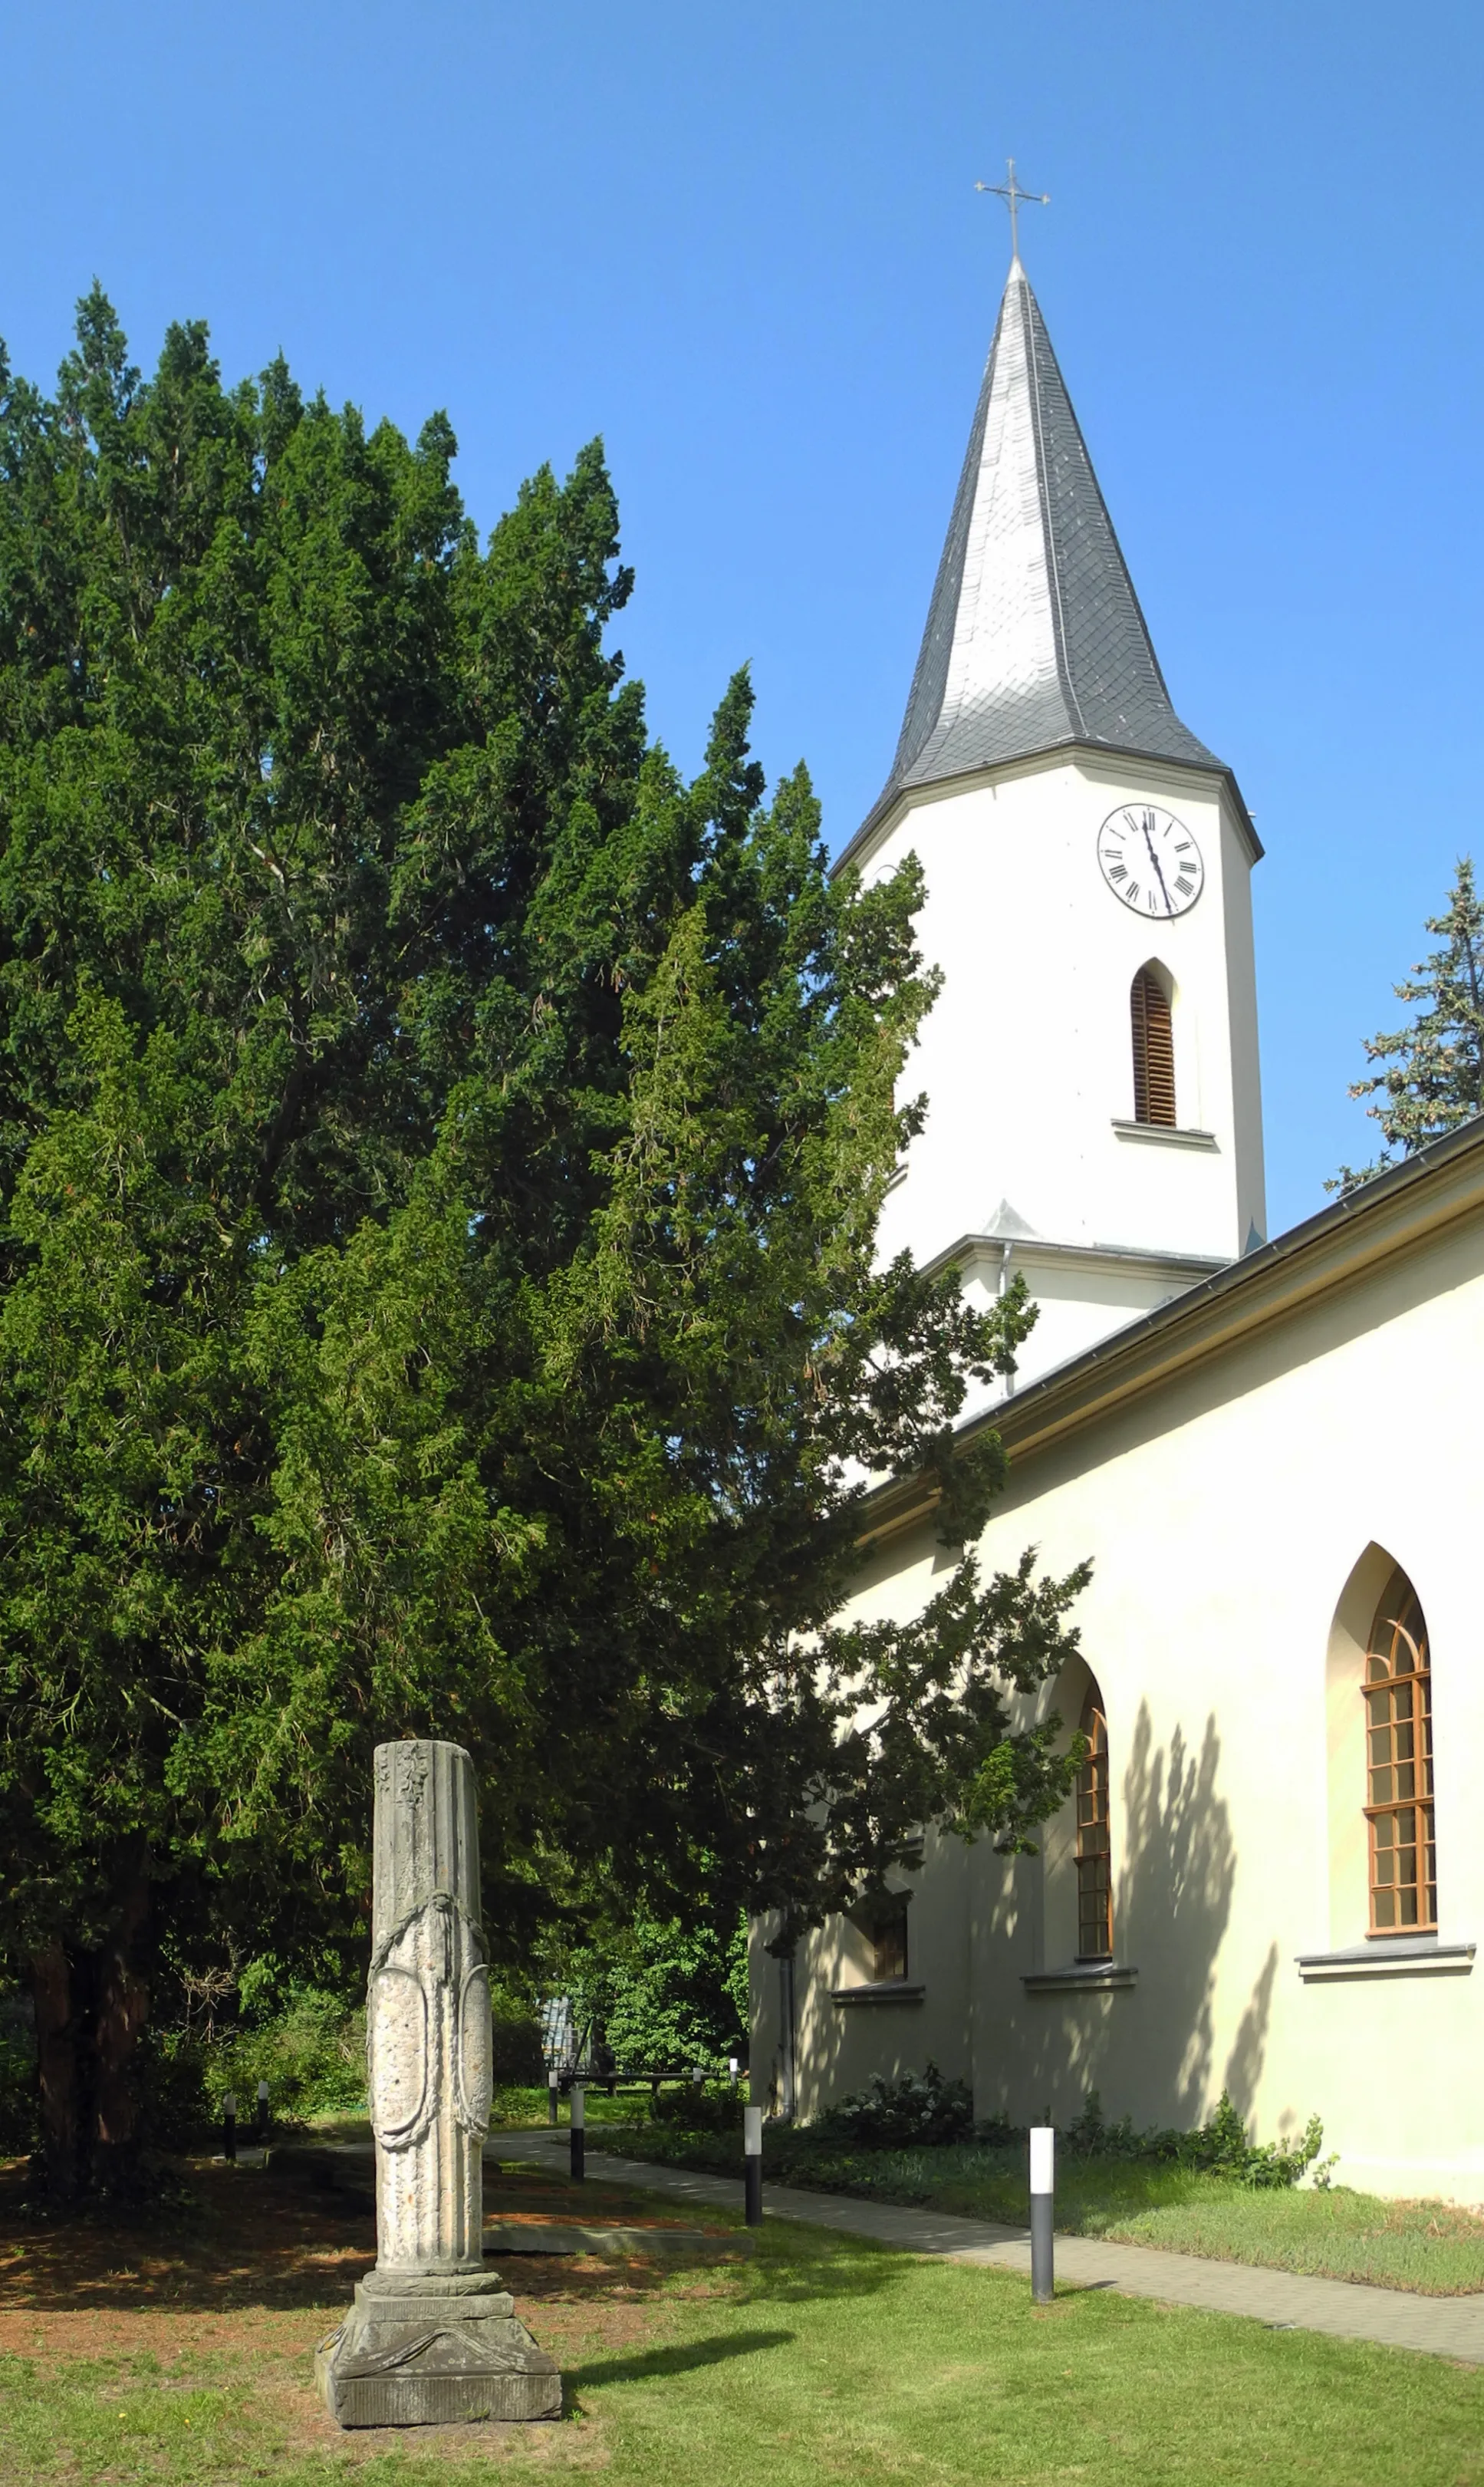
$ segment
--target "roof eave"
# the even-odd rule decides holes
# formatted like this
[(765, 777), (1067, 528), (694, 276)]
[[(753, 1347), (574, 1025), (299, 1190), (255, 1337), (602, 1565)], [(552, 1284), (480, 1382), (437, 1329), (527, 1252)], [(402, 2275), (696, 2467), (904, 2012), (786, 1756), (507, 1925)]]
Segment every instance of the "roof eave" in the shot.
[(1085, 737), (1073, 735), (985, 766), (913, 783), (889, 782), (856, 831), (829, 866), (831, 876), (858, 862), (910, 806), (913, 797), (976, 784), (993, 784), (1003, 770), (1019, 769), (1035, 760), (1083, 755), (1101, 759), (1125, 759), (1218, 780), (1230, 796), (1239, 830), (1255, 864), (1265, 853), (1234, 770), (1215, 758), (1205, 764), (1142, 748), (1094, 741)]
[[(1035, 1453), (1226, 1350), (1242, 1336), (1288, 1318), (1311, 1297), (1347, 1283), (1390, 1258), (1398, 1258), (1446, 1227), (1484, 1210), (1484, 1116), (1480, 1114), (1295, 1226), (963, 1424), (954, 1439), (967, 1443), (987, 1429), (999, 1434), (1013, 1460)], [(929, 1477), (918, 1475), (884, 1482), (865, 1496), (862, 1546), (892, 1537), (931, 1516), (938, 1498)]]

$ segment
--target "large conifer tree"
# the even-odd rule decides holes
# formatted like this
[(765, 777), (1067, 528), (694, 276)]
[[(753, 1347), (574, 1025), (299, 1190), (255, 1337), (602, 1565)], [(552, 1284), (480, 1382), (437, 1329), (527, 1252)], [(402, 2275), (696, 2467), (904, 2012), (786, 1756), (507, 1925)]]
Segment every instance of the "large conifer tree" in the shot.
[(1476, 894), (1471, 857), (1460, 858), (1444, 914), (1425, 922), (1427, 932), (1443, 936), (1443, 944), (1393, 989), (1400, 1000), (1426, 1005), (1404, 1029), (1362, 1041), (1367, 1059), (1384, 1067), (1350, 1087), (1351, 1097), (1375, 1099), (1366, 1111), (1380, 1126), (1386, 1145), (1378, 1160), (1358, 1170), (1345, 1165), (1326, 1188), (1347, 1191), (1484, 1110), (1484, 906)]
[[(1045, 1734), (1013, 1733), (1005, 1700), (1062, 1663), (1074, 1580), (981, 1579), (969, 1554), (1000, 1470), (994, 1439), (954, 1459), (947, 1439), (968, 1374), (1001, 1368), (1024, 1327), (1019, 1304), (976, 1316), (952, 1279), (873, 1263), (879, 1202), (916, 1118), (895, 1092), (929, 990), (912, 943), (913, 871), (868, 891), (826, 877), (815, 801), (802, 769), (764, 799), (743, 677), (729, 686), (694, 784), (654, 744), (608, 631), (630, 590), (598, 448), (560, 485), (544, 470), (482, 546), (451, 485), (452, 432), (435, 416), (415, 442), (300, 395), (284, 367), (224, 389), (200, 325), (173, 328), (148, 383), (96, 291), (53, 398), (5, 377), (0, 430), (0, 1942), (36, 1996), (48, 2166), (62, 2192), (110, 2176), (135, 2148), (138, 2048), (154, 1979), (214, 1962), (355, 1946), (365, 1918), (370, 1749), (380, 1737), (432, 1732), (468, 1744), (481, 1769), (490, 1942), (517, 1958), (553, 1892), (589, 1873), (674, 1908), (704, 1875), (710, 1907), (770, 1906), (787, 1932), (905, 1858), (931, 1819), (1020, 1841), (1067, 1787)], [(936, 1468), (955, 1560), (924, 1616), (905, 1628), (840, 1629), (864, 1474)]]

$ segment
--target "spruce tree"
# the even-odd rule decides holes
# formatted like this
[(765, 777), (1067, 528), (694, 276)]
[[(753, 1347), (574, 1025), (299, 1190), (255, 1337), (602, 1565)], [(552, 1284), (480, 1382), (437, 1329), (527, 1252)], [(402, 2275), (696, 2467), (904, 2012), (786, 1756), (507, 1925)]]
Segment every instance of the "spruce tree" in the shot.
[[(993, 1434), (956, 1455), (951, 1431), (969, 1379), (1005, 1369), (1028, 1319), (1022, 1299), (976, 1314), (954, 1278), (875, 1260), (877, 1212), (921, 1110), (897, 1094), (932, 985), (913, 946), (914, 868), (869, 889), (828, 874), (806, 772), (767, 791), (748, 748), (751, 689), (733, 681), (693, 783), (653, 740), (610, 632), (631, 591), (601, 448), (584, 450), (565, 485), (543, 469), (481, 544), (452, 486), (453, 431), (435, 415), (415, 440), (301, 395), (284, 365), (227, 389), (198, 323), (173, 328), (149, 381), (95, 291), (53, 396), (0, 377), (0, 1947), (36, 2000), (45, 2160), (59, 2193), (120, 2179), (134, 2162), (151, 2000), (176, 1979), (363, 1958), (371, 1750), (380, 1738), (434, 1733), (466, 1744), (482, 1773), (486, 1919), (495, 1956), (518, 1964), (554, 1907), (575, 1916), (589, 1886), (665, 1916), (770, 1908), (784, 1940), (913, 1856), (928, 1821), (1018, 1845), (1066, 1794), (1071, 1764), (1009, 1710), (1065, 1662), (1079, 1575), (981, 1578), (971, 1551), (1003, 1467)], [(906, 1626), (843, 1625), (866, 1477), (932, 1471), (953, 1557), (926, 1611)]]
[(1476, 894), (1471, 857), (1460, 857), (1445, 912), (1426, 922), (1426, 931), (1443, 937), (1443, 944), (1393, 989), (1402, 1001), (1426, 1005), (1404, 1029), (1363, 1041), (1367, 1059), (1385, 1067), (1350, 1087), (1351, 1097), (1375, 1099), (1366, 1111), (1380, 1126), (1386, 1146), (1375, 1162), (1357, 1170), (1344, 1165), (1325, 1188), (1348, 1191), (1484, 1110), (1484, 905)]

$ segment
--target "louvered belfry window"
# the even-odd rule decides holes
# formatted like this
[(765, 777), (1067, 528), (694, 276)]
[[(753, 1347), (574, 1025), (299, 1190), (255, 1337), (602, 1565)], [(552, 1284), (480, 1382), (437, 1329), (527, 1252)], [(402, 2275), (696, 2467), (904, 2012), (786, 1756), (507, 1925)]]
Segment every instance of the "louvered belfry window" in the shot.
[(1086, 1961), (1111, 1957), (1111, 1894), (1107, 1733), (1101, 1693), (1095, 1682), (1089, 1688), (1078, 1725), (1089, 1746), (1078, 1775), (1076, 1794), (1077, 1817), (1078, 1959)]
[(1134, 1089), (1134, 1120), (1143, 1124), (1171, 1128), (1177, 1124), (1174, 1072), (1172, 1021), (1169, 998), (1158, 975), (1147, 965), (1136, 973), (1131, 991), (1131, 1004)]
[(1429, 1647), (1422, 1608), (1407, 1575), (1396, 1570), (1380, 1604), (1369, 1638), (1362, 1684), (1367, 1734), (1366, 1814), (1368, 1832), (1371, 1934), (1381, 1936), (1430, 1931), (1437, 1925), (1437, 1874), (1433, 1795), (1433, 1747)]

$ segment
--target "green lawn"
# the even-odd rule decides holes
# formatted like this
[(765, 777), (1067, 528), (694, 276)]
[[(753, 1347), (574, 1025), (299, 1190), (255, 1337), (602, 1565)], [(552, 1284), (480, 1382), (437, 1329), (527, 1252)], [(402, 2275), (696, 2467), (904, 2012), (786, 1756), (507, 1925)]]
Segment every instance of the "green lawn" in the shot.
[[(1436, 2202), (1393, 2202), (1343, 2189), (1253, 2190), (1215, 2174), (1126, 2159), (1078, 2159), (1063, 2154), (1057, 2171), (1056, 2219), (1062, 2230), (1241, 2262), (1442, 2295), (1484, 2291), (1484, 2217)], [(896, 2150), (821, 2149), (805, 2129), (765, 2137), (765, 2168), (774, 2179), (1018, 2223), (1029, 2217), (1022, 2153), (969, 2144)], [(741, 2173), (740, 2146), (723, 2137), (702, 2138), (646, 2125), (604, 2134), (608, 2145), (665, 2162)]]
[[(544, 2087), (501, 2083), (494, 2092), (490, 2118), (492, 2131), (531, 2129), (548, 2122), (548, 2090)], [(587, 2124), (619, 2124), (629, 2127), (648, 2126), (649, 2093), (631, 2088), (609, 2098), (600, 2084), (584, 2085), (585, 2116)], [(666, 2082), (663, 2095), (673, 2098), (683, 2085)], [(569, 2106), (565, 2097), (559, 2106), (562, 2124), (569, 2120)]]
[(266, 2314), (255, 2343), (250, 2309), (238, 2310), (233, 2346), (202, 2341), (200, 2317), (180, 2313), (176, 2345), (104, 2356), (9, 2355), (0, 2361), (0, 2476), (16, 2487), (308, 2487), (406, 2478), (466, 2487), (488, 2478), (491, 2454), (519, 2471), (600, 2470), (612, 2487), (818, 2487), (821, 2478), (1031, 2486), (1068, 2477), (1115, 2483), (1324, 2481), (1334, 2487), (1484, 2487), (1484, 2375), (1444, 2362), (1084, 2291), (1034, 2311), (1023, 2281), (1003, 2274), (916, 2259), (782, 2225), (765, 2234), (755, 2262), (671, 2275), (557, 2279), (523, 2312), (565, 2366), (572, 2417), (565, 2423), (483, 2439), (427, 2430), (394, 2443), (334, 2436), (313, 2414), (304, 2381), (314, 2333), (330, 2311)]

